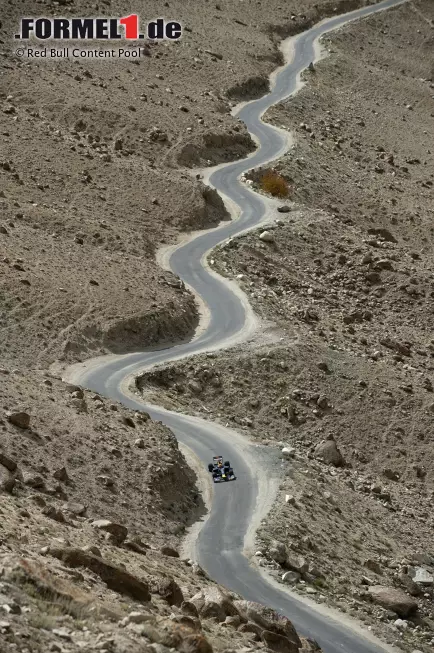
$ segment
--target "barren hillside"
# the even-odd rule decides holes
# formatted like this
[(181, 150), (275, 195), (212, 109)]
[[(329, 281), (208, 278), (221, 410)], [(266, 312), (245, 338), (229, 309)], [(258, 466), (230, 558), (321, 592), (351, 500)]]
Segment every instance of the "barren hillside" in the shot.
[[(264, 323), (266, 342), (196, 359), (142, 376), (138, 383), (144, 394), (171, 407), (230, 424), (270, 446), (283, 448), (283, 467), (287, 475), (279, 499), (258, 536), (258, 560), (299, 590), (358, 616), (392, 642), (408, 650), (430, 650), (433, 642), (432, 596), (434, 563), (431, 506), (433, 496), (432, 451), (433, 378), (432, 303), (432, 190), (434, 166), (430, 136), (433, 130), (432, 28), (434, 16), (431, 2), (415, 2), (350, 26), (322, 40), (330, 55), (305, 74), (306, 87), (294, 98), (269, 111), (265, 119), (296, 132), (296, 146), (275, 166), (293, 188), (287, 212), (278, 213), (266, 239), (260, 238), (262, 230), (231, 240), (213, 253), (214, 269), (238, 282)], [(406, 611), (397, 615), (390, 600), (381, 602), (373, 588), (378, 585), (401, 591), (419, 605), (418, 617), (408, 620)], [(420, 566), (427, 572), (427, 583), (416, 584)], [(250, 177), (258, 190), (261, 171), (252, 171)]]

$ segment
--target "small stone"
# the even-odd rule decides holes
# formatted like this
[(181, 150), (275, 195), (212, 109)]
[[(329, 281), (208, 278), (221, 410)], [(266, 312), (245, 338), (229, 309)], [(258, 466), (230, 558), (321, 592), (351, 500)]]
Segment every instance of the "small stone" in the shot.
[(282, 448), (281, 452), (283, 457), (288, 459), (289, 458), (294, 458), (296, 451), (294, 447), (289, 446), (287, 447)]
[(264, 231), (260, 234), (259, 238), (261, 241), (270, 243), (274, 243), (275, 241), (274, 235), (270, 232), (268, 231)]

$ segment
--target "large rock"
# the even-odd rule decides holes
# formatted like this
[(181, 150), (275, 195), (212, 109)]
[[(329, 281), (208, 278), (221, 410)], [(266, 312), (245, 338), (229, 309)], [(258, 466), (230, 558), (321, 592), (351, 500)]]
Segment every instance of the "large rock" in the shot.
[(270, 232), (266, 230), (261, 233), (259, 237), (261, 241), (270, 243), (274, 243), (275, 242), (275, 238), (273, 234)]
[(168, 649), (175, 649), (181, 653), (214, 653), (211, 645), (201, 632), (196, 632), (194, 627), (185, 623), (177, 623), (171, 619), (157, 618), (152, 621), (148, 621), (141, 626), (141, 633), (152, 642)]
[(183, 614), (191, 617), (196, 618), (200, 615), (199, 614), (197, 607), (190, 601), (183, 601), (180, 607)]
[(309, 570), (309, 565), (305, 558), (301, 556), (291, 555), (287, 557), (285, 566), (293, 571), (297, 572), (301, 575), (303, 575)]
[(282, 581), (285, 583), (290, 584), (294, 584), (298, 582), (301, 578), (301, 574), (295, 571), (287, 571), (289, 572), (285, 572), (282, 576)]
[(11, 472), (15, 472), (17, 468), (17, 463), (6, 455), (4, 452), (0, 451), (0, 465), (1, 465)]
[(109, 533), (113, 542), (119, 545), (126, 539), (128, 533), (128, 529), (124, 526), (110, 521), (111, 520), (102, 519), (92, 522), (92, 526), (97, 529)]
[(429, 571), (422, 567), (417, 567), (409, 572), (412, 577), (414, 582), (424, 586), (432, 586), (434, 583), (434, 579), (433, 574), (429, 572)]
[(266, 644), (267, 648), (278, 653), (299, 653), (299, 646), (295, 643), (284, 636), (278, 633), (270, 631), (264, 630), (262, 633), (262, 641)]
[(230, 596), (220, 588), (215, 586), (210, 586), (202, 589), (197, 594), (192, 597), (191, 601), (196, 607), (200, 616), (204, 618), (215, 618), (220, 622), (225, 621), (226, 616), (234, 616), (239, 614), (239, 613)]
[(49, 553), (69, 566), (74, 568), (83, 567), (88, 569), (100, 577), (103, 582), (111, 589), (116, 592), (127, 595), (139, 601), (149, 601), (151, 598), (148, 583), (109, 562), (104, 560), (81, 549), (73, 548), (53, 548), (49, 547)]
[(300, 653), (322, 653), (322, 650), (319, 645), (316, 641), (308, 638), (301, 638), (302, 643), (302, 647), (299, 652)]
[(60, 481), (65, 482), (69, 480), (69, 477), (67, 471), (65, 467), (62, 467), (54, 471), (53, 476), (55, 479)]
[(82, 516), (85, 514), (87, 509), (85, 505), (80, 503), (74, 502), (68, 502), (64, 504), (63, 503), (62, 510), (72, 514), (72, 515), (77, 516)]
[(184, 601), (183, 593), (180, 587), (173, 578), (159, 578), (150, 582), (150, 589), (152, 593), (158, 594), (163, 598), (171, 605), (181, 606)]
[(317, 459), (323, 460), (326, 464), (330, 464), (336, 467), (344, 466), (345, 462), (344, 459), (336, 444), (335, 440), (332, 438), (326, 440), (322, 440), (315, 448), (314, 453), (314, 457)]
[(271, 559), (280, 564), (284, 564), (287, 557), (287, 553), (285, 545), (283, 543), (276, 540), (273, 540), (270, 545), (268, 550), (268, 554)]
[(261, 638), (263, 630), (259, 625), (252, 622), (246, 622), (248, 623), (243, 623), (237, 628), (238, 632), (245, 633), (254, 633), (256, 637), (256, 638), (258, 642)]
[(11, 494), (15, 486), (16, 480), (15, 475), (3, 466), (0, 466), (0, 491), (5, 492)]
[(410, 575), (404, 573), (399, 575), (399, 580), (406, 591), (412, 596), (418, 596), (422, 594), (422, 590), (420, 586), (412, 579)]
[(371, 596), (373, 601), (383, 607), (396, 613), (400, 617), (405, 618), (416, 612), (418, 606), (416, 602), (404, 592), (400, 589), (378, 585), (370, 586), (368, 591)]
[(279, 614), (274, 610), (261, 604), (251, 601), (240, 600), (234, 601), (234, 605), (238, 610), (242, 617), (257, 624), (265, 631), (269, 631), (283, 636), (298, 647), (301, 647), (301, 642), (297, 633), (290, 620), (286, 617)]
[(29, 428), (30, 424), (30, 415), (23, 411), (8, 411), (6, 414), (7, 420), (12, 424), (20, 428), (25, 429)]
[(165, 555), (170, 557), (174, 557), (179, 558), (179, 552), (175, 549), (172, 547), (168, 546), (165, 546), (161, 547), (160, 552)]
[(35, 489), (39, 489), (41, 490), (45, 489), (45, 482), (43, 478), (39, 475), (32, 472), (24, 472), (22, 476), (23, 482), (26, 485)]

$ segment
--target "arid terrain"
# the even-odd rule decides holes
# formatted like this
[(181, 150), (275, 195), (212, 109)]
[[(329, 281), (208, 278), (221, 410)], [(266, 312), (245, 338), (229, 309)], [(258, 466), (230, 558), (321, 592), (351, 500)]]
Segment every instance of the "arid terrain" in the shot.
[[(122, 353), (193, 337), (199, 318), (193, 295), (155, 262), (156, 250), (193, 230), (210, 227), (230, 218), (220, 198), (197, 178), (193, 169), (242, 157), (255, 148), (244, 126), (229, 114), (234, 103), (266, 93), (269, 74), (282, 60), (277, 43), (328, 16), (360, 6), (361, 2), (251, 0), (145, 3), (25, 0), (5, 3), (0, 23), (0, 399), (0, 652), (101, 650), (106, 652), (207, 653), (214, 651), (314, 651), (314, 644), (299, 640), (290, 623), (220, 590), (195, 563), (178, 557), (185, 530), (206, 512), (196, 478), (167, 427), (84, 389), (67, 385), (50, 370), (103, 353)], [(282, 485), (275, 504), (257, 536), (257, 563), (292, 588), (361, 620), (376, 633), (407, 651), (431, 651), (434, 644), (433, 586), (434, 554), (432, 422), (434, 417), (433, 260), (434, 5), (431, 0), (416, 0), (327, 36), (322, 43), (330, 55), (305, 74), (306, 85), (297, 96), (269, 111), (264, 119), (295, 132), (295, 147), (275, 165), (291, 186), (287, 213), (277, 213), (266, 242), (255, 231), (219, 247), (213, 256), (215, 270), (238, 281), (264, 325), (265, 341), (183, 362), (138, 379), (140, 389), (158, 403), (229, 425), (282, 452)], [(13, 37), (21, 16), (124, 15), (135, 11), (148, 20), (160, 15), (181, 21), (186, 31), (179, 43), (131, 44), (144, 50), (140, 61), (30, 60), (15, 58)], [(257, 186), (257, 171), (248, 175)]]

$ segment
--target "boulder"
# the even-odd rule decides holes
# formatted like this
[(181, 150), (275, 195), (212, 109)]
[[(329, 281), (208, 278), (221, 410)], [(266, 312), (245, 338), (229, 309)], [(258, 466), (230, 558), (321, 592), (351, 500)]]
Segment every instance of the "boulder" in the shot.
[(195, 380), (190, 380), (187, 385), (188, 385), (189, 390), (195, 394), (200, 394), (203, 390), (201, 383)]
[(159, 578), (150, 583), (150, 590), (151, 592), (159, 595), (167, 601), (169, 605), (181, 606), (184, 601), (183, 593), (180, 587), (173, 578)]
[(144, 623), (148, 621), (154, 621), (154, 615), (137, 611), (132, 611), (128, 616), (121, 620), (121, 625), (126, 626), (130, 624), (140, 624)]
[(369, 587), (368, 591), (373, 601), (386, 609), (394, 612), (400, 617), (405, 618), (416, 612), (418, 606), (416, 602), (404, 592), (399, 589), (385, 586), (376, 585)]
[(282, 457), (286, 459), (293, 458), (294, 458), (296, 451), (297, 450), (293, 447), (289, 446), (285, 447), (283, 447), (281, 451), (282, 455)]
[(97, 529), (109, 533), (113, 542), (119, 545), (126, 539), (128, 533), (128, 529), (124, 526), (110, 521), (111, 520), (102, 519), (92, 522), (92, 526)]
[(382, 572), (381, 566), (378, 561), (372, 559), (368, 559), (364, 561), (364, 566), (371, 571), (381, 576)]
[(7, 420), (12, 424), (22, 429), (28, 429), (30, 425), (30, 415), (23, 411), (7, 411), (6, 416)]
[(283, 543), (276, 540), (273, 540), (270, 545), (268, 550), (268, 554), (271, 559), (280, 564), (284, 564), (286, 560), (287, 554), (286, 548)]
[(400, 477), (399, 473), (389, 468), (385, 468), (382, 472), (384, 476), (390, 480), (398, 482)]
[(309, 565), (305, 558), (301, 556), (288, 556), (286, 560), (285, 566), (291, 570), (296, 572), (302, 575), (306, 573), (309, 569)]
[(45, 506), (42, 510), (42, 514), (58, 522), (62, 523), (66, 522), (65, 517), (61, 511), (57, 509), (52, 505), (47, 505), (49, 506)]
[(78, 548), (50, 548), (49, 552), (52, 556), (64, 562), (66, 565), (74, 568), (81, 567), (87, 568), (101, 578), (106, 584), (108, 588), (116, 592), (127, 595), (139, 601), (149, 601), (151, 598), (148, 583), (111, 563), (106, 561), (99, 557)]
[(260, 234), (259, 238), (261, 241), (270, 243), (274, 243), (275, 241), (274, 235), (270, 232), (268, 231), (264, 231)]
[(418, 596), (422, 594), (422, 590), (420, 586), (407, 574), (399, 574), (399, 580), (406, 591), (412, 596)]
[(0, 466), (0, 491), (5, 492), (11, 494), (15, 486), (16, 480), (15, 475), (3, 466)]
[(148, 621), (141, 626), (141, 634), (155, 644), (162, 646), (155, 649), (166, 650), (162, 647), (169, 649), (175, 649), (181, 653), (214, 653), (211, 645), (202, 633), (196, 631), (195, 627), (169, 619), (154, 617), (154, 621)]
[(163, 546), (162, 548), (161, 546), (160, 552), (165, 555), (170, 557), (174, 557), (179, 558), (179, 554), (178, 551), (173, 548), (169, 546)]
[(300, 650), (299, 649), (299, 653), (322, 653), (322, 650), (319, 645), (316, 641), (309, 638), (301, 638), (302, 646)]
[(67, 471), (65, 467), (62, 467), (54, 471), (53, 476), (55, 479), (60, 481), (65, 482), (69, 480), (69, 477)]
[(277, 211), (280, 213), (287, 213), (291, 211), (291, 210), (290, 206), (286, 205), (282, 205), (277, 208)]
[(218, 621), (223, 622), (227, 616), (233, 616), (240, 615), (229, 594), (216, 586), (203, 587), (196, 595), (191, 598), (191, 603), (195, 605), (200, 616), (204, 618), (215, 617)]
[(82, 550), (87, 553), (90, 553), (96, 556), (101, 558), (102, 554), (100, 549), (94, 545), (86, 545), (82, 547)]
[(286, 637), (278, 633), (271, 631), (264, 630), (262, 633), (262, 641), (266, 644), (267, 648), (278, 653), (299, 653), (299, 646), (295, 643)]
[(141, 541), (140, 537), (133, 537), (132, 539), (128, 539), (124, 541), (123, 546), (133, 551), (142, 555), (146, 555), (148, 550), (150, 546)]
[(64, 504), (63, 503), (62, 509), (63, 511), (71, 513), (71, 514), (76, 516), (80, 516), (84, 515), (87, 509), (86, 506), (80, 503), (72, 502), (68, 502)]
[(286, 617), (279, 614), (274, 610), (261, 604), (255, 602), (242, 600), (238, 600), (233, 603), (239, 612), (241, 616), (258, 625), (264, 630), (281, 635), (289, 640), (293, 644), (300, 648), (301, 642), (297, 633), (290, 620)]
[(293, 584), (297, 583), (300, 579), (301, 578), (301, 574), (297, 572), (293, 571), (287, 571), (289, 572), (285, 572), (282, 576), (282, 581), (289, 584)]
[(343, 457), (337, 446), (337, 445), (334, 439), (330, 438), (331, 439), (323, 440), (316, 445), (313, 456), (317, 459), (323, 460), (326, 464), (330, 464), (336, 467), (344, 466), (345, 462)]
[(413, 574), (412, 572), (411, 575), (414, 582), (419, 584), (423, 586), (432, 586), (434, 583), (434, 579), (433, 574), (429, 572), (429, 571), (422, 567), (416, 567)]
[(17, 468), (17, 463), (7, 456), (4, 452), (0, 451), (0, 465), (1, 465), (11, 472), (15, 472)]
[(224, 624), (225, 624), (234, 628), (238, 628), (240, 626), (241, 620), (240, 616), (239, 615), (235, 615), (233, 616), (227, 616), (224, 622)]
[(35, 489), (45, 489), (45, 483), (44, 479), (40, 476), (31, 472), (23, 472), (23, 483), (26, 485)]
[(237, 628), (238, 632), (245, 633), (254, 633), (259, 641), (261, 637), (263, 630), (259, 625), (252, 622), (248, 622), (242, 624)]
[(183, 601), (180, 607), (183, 614), (191, 617), (196, 618), (200, 615), (199, 614), (197, 607), (190, 601)]
[(367, 230), (369, 235), (375, 235), (379, 236), (388, 242), (396, 243), (398, 242), (394, 236), (390, 231), (385, 228), (381, 227), (372, 227)]

